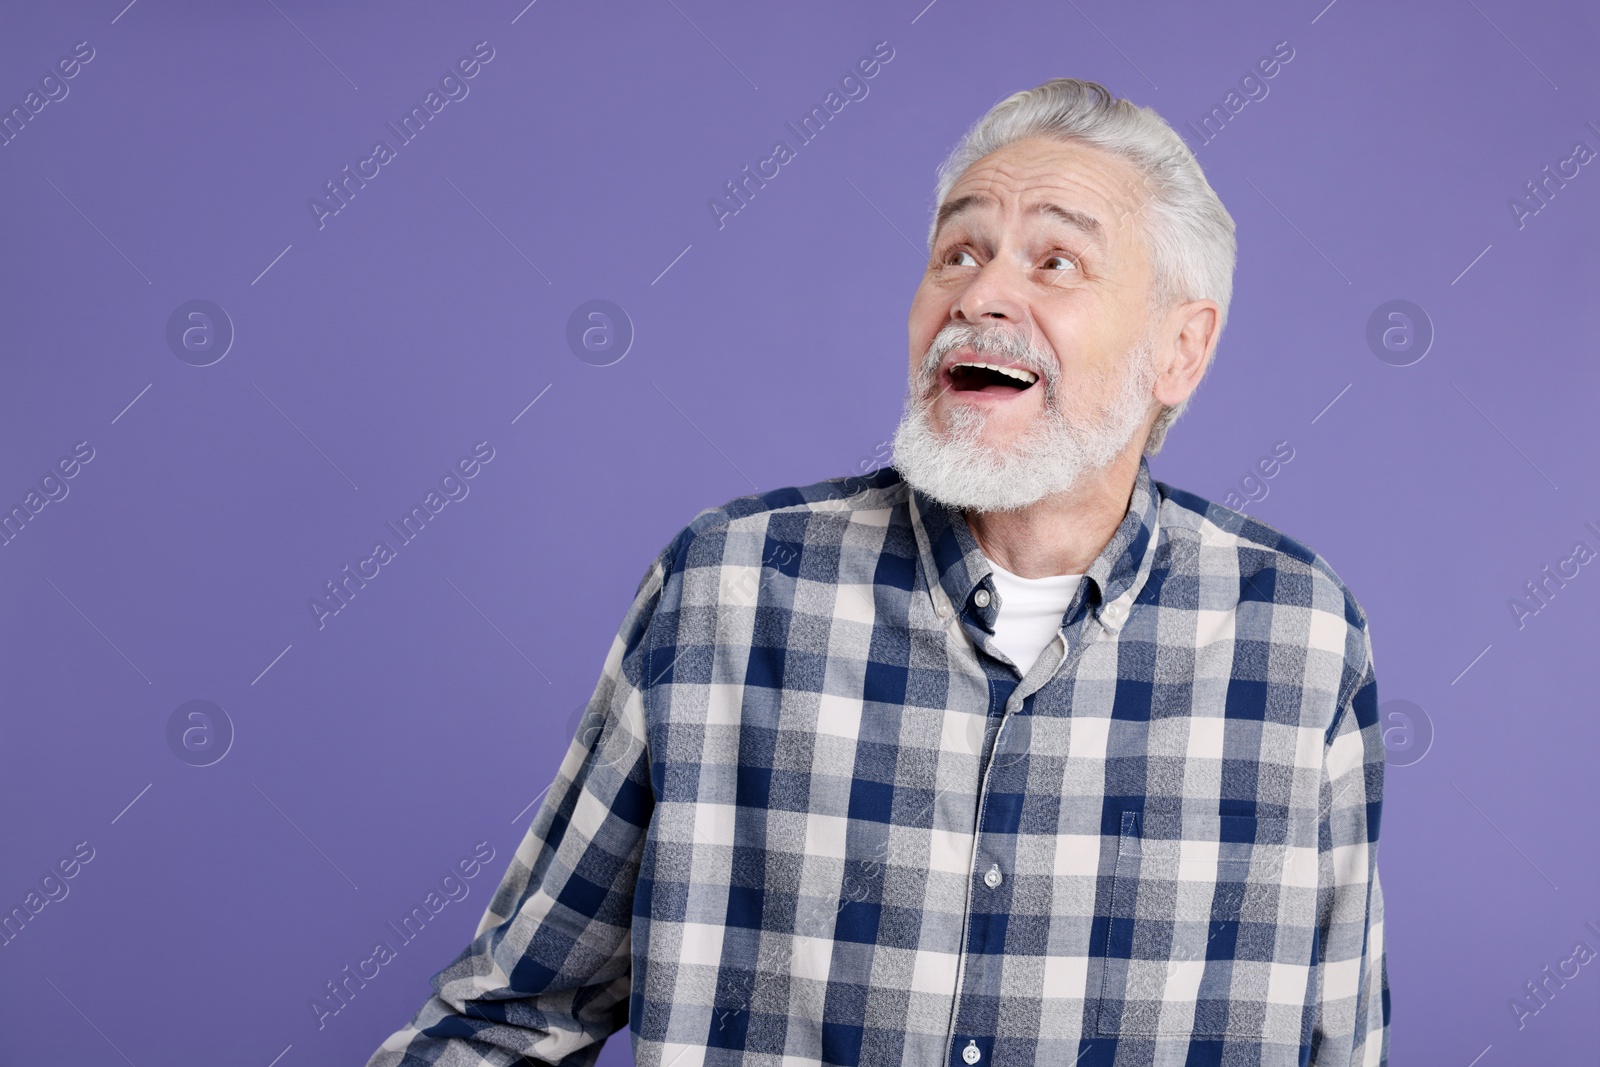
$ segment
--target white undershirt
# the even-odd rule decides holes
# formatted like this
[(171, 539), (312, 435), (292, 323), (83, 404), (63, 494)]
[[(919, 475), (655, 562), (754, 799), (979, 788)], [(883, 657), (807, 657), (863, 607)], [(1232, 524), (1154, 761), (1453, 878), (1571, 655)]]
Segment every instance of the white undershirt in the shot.
[(1018, 667), (1025, 677), (1043, 651), (1057, 637), (1065, 612), (1078, 588), (1083, 575), (1059, 575), (1040, 578), (1024, 578), (1006, 570), (990, 559), (993, 570), (993, 580), (1001, 602), (994, 629), (993, 641)]

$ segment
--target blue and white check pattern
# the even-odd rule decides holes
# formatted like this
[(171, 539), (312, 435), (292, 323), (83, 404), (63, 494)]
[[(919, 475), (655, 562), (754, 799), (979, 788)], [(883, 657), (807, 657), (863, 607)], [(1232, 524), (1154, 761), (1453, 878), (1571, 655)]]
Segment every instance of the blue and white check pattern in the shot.
[(1267, 525), (1154, 480), (1142, 461), (1127, 514), (1080, 584), (1058, 636), (1024, 678), (991, 640), (1000, 601), (987, 560), (962, 517), (907, 487), (894, 469), (740, 498), (697, 515), (650, 566), (622, 623), (588, 707), (598, 728), (580, 731), (468, 948), (432, 981), (436, 992), (369, 1065), (592, 1064), (606, 1035), (629, 1025), (637, 1063), (659, 1067), (1232, 1065), (1384, 1065), (1389, 1011), (1377, 851), (1384, 765), (1370, 643), (1363, 611), (1323, 559)]

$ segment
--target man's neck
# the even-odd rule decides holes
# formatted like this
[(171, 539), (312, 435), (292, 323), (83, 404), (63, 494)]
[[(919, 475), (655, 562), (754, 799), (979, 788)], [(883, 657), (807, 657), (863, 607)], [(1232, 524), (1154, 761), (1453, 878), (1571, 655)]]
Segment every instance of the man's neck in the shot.
[(1139, 469), (1141, 451), (1127, 450), (1107, 467), (1087, 475), (1068, 493), (1051, 495), (1028, 507), (1011, 511), (964, 511), (966, 522), (986, 557), (1003, 568), (1025, 578), (1086, 573), (1125, 517)]

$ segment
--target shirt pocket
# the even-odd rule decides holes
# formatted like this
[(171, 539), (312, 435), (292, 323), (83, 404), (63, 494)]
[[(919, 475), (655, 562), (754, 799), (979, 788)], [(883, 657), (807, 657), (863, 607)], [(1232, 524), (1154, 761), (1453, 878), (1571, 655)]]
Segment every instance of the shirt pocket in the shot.
[[(1129, 809), (1122, 812), (1096, 1024), (1100, 1035), (1261, 1037), (1267, 1009), (1266, 985), (1271, 969), (1271, 941), (1286, 850), (1287, 819), (1245, 815), (1191, 814), (1162, 816)], [(1265, 937), (1266, 960), (1260, 960)]]

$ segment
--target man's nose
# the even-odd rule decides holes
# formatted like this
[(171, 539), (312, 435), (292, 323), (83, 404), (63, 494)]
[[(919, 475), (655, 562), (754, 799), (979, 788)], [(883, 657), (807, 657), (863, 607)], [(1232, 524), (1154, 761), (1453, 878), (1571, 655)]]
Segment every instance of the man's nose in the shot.
[(1020, 325), (1026, 321), (1026, 311), (1017, 291), (1022, 280), (997, 256), (978, 271), (950, 311), (954, 320), (978, 324), (989, 324), (1007, 321)]

